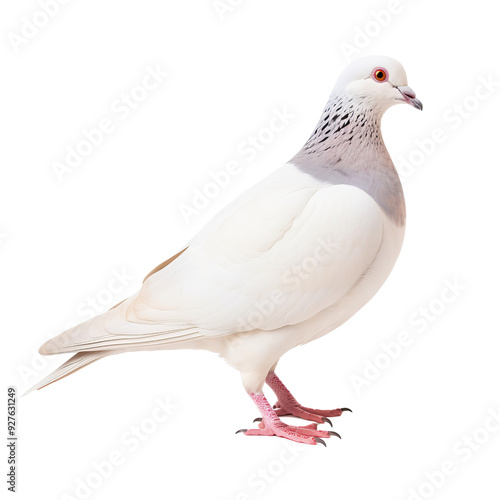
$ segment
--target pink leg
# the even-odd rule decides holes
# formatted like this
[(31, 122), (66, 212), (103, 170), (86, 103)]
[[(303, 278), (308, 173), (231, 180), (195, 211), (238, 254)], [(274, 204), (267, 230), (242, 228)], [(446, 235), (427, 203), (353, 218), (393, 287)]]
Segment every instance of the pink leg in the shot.
[(319, 410), (301, 406), (273, 371), (269, 373), (266, 378), (266, 382), (277, 396), (278, 400), (274, 407), (278, 416), (295, 416), (307, 420), (320, 423), (325, 422), (331, 423), (328, 418), (339, 416), (345, 411), (352, 411), (347, 408), (343, 408), (331, 410)]
[(285, 438), (296, 442), (315, 445), (320, 443), (326, 446), (325, 442), (320, 438), (328, 438), (333, 435), (340, 437), (336, 432), (317, 430), (317, 424), (312, 424), (302, 427), (288, 425), (281, 421), (263, 394), (253, 393), (248, 393), (257, 406), (262, 415), (262, 420), (259, 424), (259, 429), (242, 429), (236, 432), (242, 432), (246, 435), (251, 436), (276, 436)]

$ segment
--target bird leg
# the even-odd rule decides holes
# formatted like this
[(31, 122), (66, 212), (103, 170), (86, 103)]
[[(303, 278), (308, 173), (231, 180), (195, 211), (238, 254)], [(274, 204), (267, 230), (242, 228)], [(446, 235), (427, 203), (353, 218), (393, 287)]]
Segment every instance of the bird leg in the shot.
[(277, 376), (274, 371), (270, 371), (266, 378), (266, 382), (277, 396), (278, 400), (274, 406), (277, 416), (295, 416), (307, 420), (320, 423), (325, 422), (331, 423), (328, 418), (339, 416), (346, 411), (352, 411), (348, 408), (343, 408), (331, 410), (320, 410), (301, 406)]
[(240, 429), (237, 433), (242, 432), (248, 436), (276, 436), (285, 438), (296, 442), (315, 445), (320, 443), (326, 446), (325, 442), (320, 438), (328, 438), (333, 435), (340, 437), (337, 433), (330, 431), (317, 430), (317, 424), (311, 424), (303, 427), (295, 426), (291, 426), (282, 422), (263, 394), (261, 393), (248, 393), (258, 408), (262, 415), (262, 419), (256, 419), (260, 420), (258, 429)]

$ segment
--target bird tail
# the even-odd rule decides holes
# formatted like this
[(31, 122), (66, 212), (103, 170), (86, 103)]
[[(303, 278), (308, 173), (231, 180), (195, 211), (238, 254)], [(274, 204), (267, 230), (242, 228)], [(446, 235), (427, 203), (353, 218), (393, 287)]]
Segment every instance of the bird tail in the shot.
[(69, 375), (95, 361), (101, 358), (113, 353), (109, 351), (92, 351), (88, 352), (80, 352), (76, 354), (42, 380), (29, 389), (24, 395), (26, 395), (35, 390), (38, 390)]

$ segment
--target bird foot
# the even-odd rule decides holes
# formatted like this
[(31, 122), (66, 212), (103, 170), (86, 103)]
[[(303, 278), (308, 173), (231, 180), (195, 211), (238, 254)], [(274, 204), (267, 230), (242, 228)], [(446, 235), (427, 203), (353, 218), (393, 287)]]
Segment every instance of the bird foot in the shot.
[(333, 431), (317, 430), (317, 424), (313, 423), (305, 426), (291, 426), (281, 421), (275, 411), (267, 401), (263, 394), (250, 393), (249, 394), (261, 412), (262, 416), (254, 421), (259, 421), (258, 429), (239, 429), (236, 433), (242, 432), (248, 436), (276, 436), (288, 439), (296, 442), (315, 445), (320, 444), (326, 445), (322, 438), (328, 438), (332, 436), (336, 436), (340, 438), (340, 435)]
[(278, 416), (293, 416), (314, 422), (321, 423), (326, 422), (332, 425), (328, 417), (336, 417), (341, 415), (346, 411), (352, 412), (349, 408), (342, 408), (331, 410), (320, 410), (301, 406), (286, 387), (273, 371), (268, 373), (266, 378), (266, 382), (275, 393), (278, 398), (277, 403), (272, 407)]
[(279, 417), (284, 416), (294, 416), (306, 420), (319, 423), (327, 422), (326, 423), (332, 424), (328, 417), (334, 417), (341, 416), (343, 412), (347, 411), (352, 412), (349, 408), (342, 408), (331, 410), (321, 410), (305, 407), (295, 402), (292, 404), (284, 404), (279, 401), (273, 406), (273, 408)]
[(340, 437), (340, 435), (333, 431), (325, 431), (317, 429), (317, 424), (312, 424), (305, 426), (291, 426), (282, 422), (278, 419), (277, 421), (260, 421), (258, 429), (241, 429), (235, 433), (243, 432), (246, 436), (275, 436), (285, 438), (296, 442), (315, 445), (320, 444), (326, 445), (322, 438), (329, 438), (332, 436)]

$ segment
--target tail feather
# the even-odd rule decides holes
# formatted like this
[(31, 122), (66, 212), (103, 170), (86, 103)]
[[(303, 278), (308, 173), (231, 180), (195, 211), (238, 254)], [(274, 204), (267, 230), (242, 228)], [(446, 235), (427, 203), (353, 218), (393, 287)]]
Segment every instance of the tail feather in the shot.
[(38, 390), (69, 375), (95, 361), (108, 355), (113, 354), (113, 352), (107, 351), (91, 351), (89, 352), (80, 352), (76, 354), (42, 380), (29, 389), (24, 395), (26, 395), (35, 390)]

